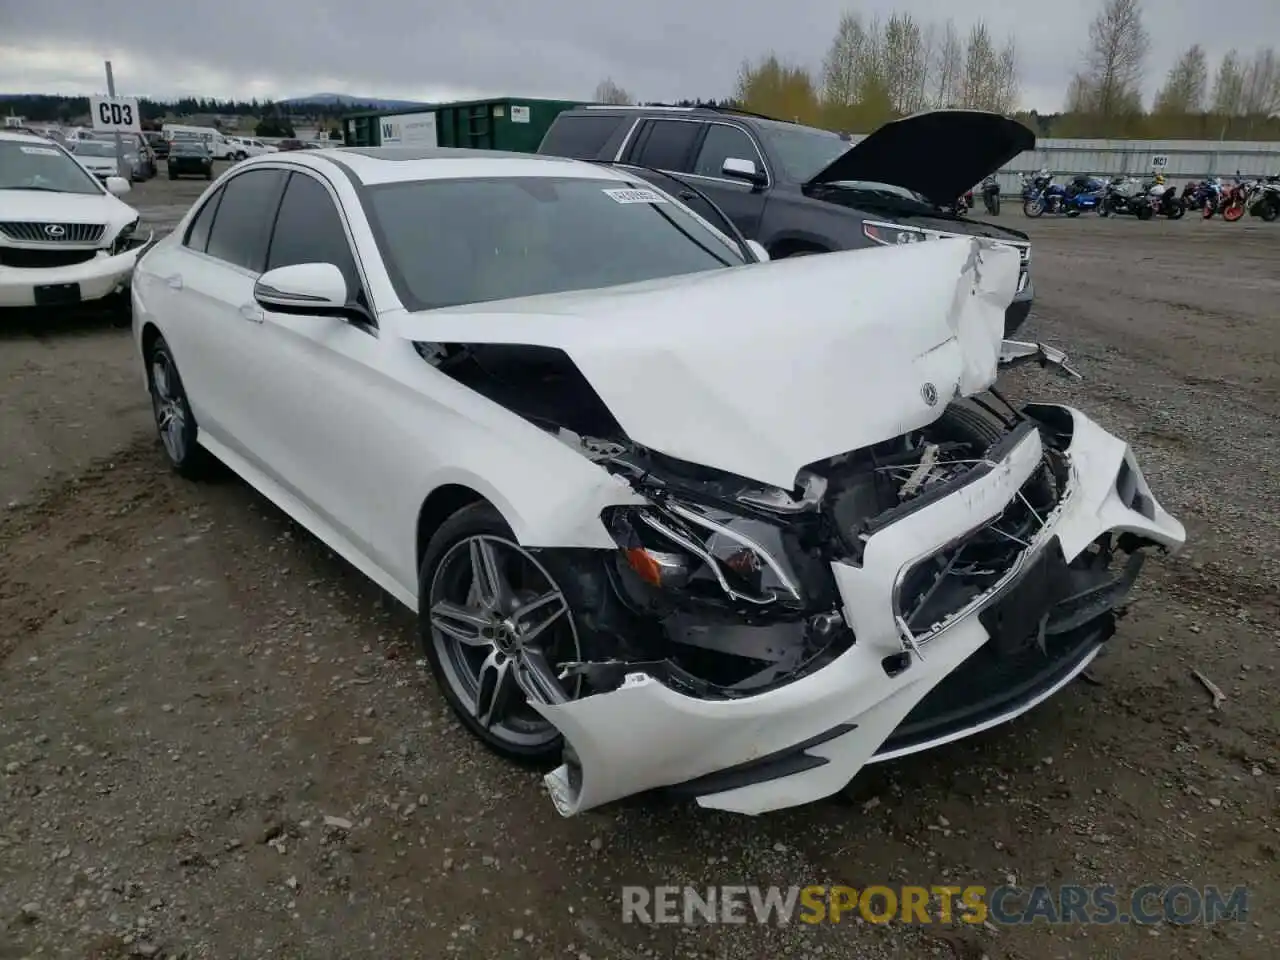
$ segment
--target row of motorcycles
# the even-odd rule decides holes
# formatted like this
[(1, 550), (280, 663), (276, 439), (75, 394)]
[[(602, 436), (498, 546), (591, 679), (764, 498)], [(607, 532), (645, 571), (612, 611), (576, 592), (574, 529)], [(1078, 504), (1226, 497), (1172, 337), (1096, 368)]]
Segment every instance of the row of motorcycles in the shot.
[(1067, 184), (1058, 184), (1045, 169), (1036, 174), (1022, 176), (1023, 213), (1034, 219), (1047, 213), (1077, 216), (1086, 212), (1096, 212), (1099, 216), (1132, 215), (1144, 221), (1160, 215), (1177, 220), (1191, 210), (1198, 210), (1205, 220), (1219, 213), (1229, 221), (1239, 220), (1246, 211), (1266, 221), (1273, 221), (1280, 217), (1280, 176), (1249, 180), (1238, 177), (1229, 188), (1217, 177), (1186, 184), (1181, 193), (1159, 173), (1144, 181), (1125, 175), (1107, 179), (1086, 175), (1077, 175)]

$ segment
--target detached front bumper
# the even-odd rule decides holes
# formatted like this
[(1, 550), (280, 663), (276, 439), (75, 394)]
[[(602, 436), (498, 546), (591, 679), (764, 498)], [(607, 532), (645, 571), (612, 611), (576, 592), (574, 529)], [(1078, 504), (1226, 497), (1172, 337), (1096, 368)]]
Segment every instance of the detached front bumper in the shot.
[(1072, 408), (1043, 406), (1035, 409), (1069, 427), (1069, 477), (1062, 498), (1014, 564), (991, 589), (925, 630), (910, 631), (896, 613), (896, 596), (912, 567), (1000, 515), (1038, 468), (1043, 454), (1041, 434), (1033, 429), (1012, 438), (992, 454), (998, 457), (958, 490), (898, 514), (866, 539), (862, 565), (832, 564), (846, 619), (857, 640), (830, 665), (782, 687), (740, 699), (702, 700), (676, 692), (645, 673), (631, 673), (618, 689), (557, 705), (535, 705), (567, 739), (566, 763), (547, 776), (546, 783), (561, 814), (570, 815), (619, 798), (661, 787), (675, 787), (703, 806), (753, 814), (814, 801), (841, 790), (865, 764), (947, 743), (1014, 718), (1053, 694), (1086, 667), (1110, 633), (1110, 610), (1136, 574), (1136, 564), (1107, 589), (1072, 599), (1057, 635), (1040, 641), (1055, 652), (1043, 670), (1019, 673), (966, 703), (967, 672), (982, 672), (978, 655), (993, 639), (986, 625), (1009, 598), (1025, 595), (1050, 562), (1059, 570), (1081, 557), (1103, 534), (1129, 535), (1174, 551), (1184, 543), (1185, 530), (1157, 504), (1127, 445)]
[[(42, 305), (73, 305), (78, 302), (95, 301), (127, 288), (138, 259), (154, 242), (154, 236), (115, 256), (104, 249), (91, 259), (81, 263), (64, 266), (31, 268), (0, 266), (0, 307), (28, 307)], [(44, 291), (50, 291), (47, 300)]]

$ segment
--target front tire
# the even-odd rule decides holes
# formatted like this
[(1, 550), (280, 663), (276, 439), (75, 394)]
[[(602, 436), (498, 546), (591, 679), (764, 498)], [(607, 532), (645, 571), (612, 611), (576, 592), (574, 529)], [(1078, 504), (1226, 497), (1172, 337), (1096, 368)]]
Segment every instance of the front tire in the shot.
[(149, 390), (151, 395), (154, 417), (160, 441), (172, 468), (180, 475), (190, 479), (199, 479), (208, 475), (215, 462), (211, 454), (197, 443), (198, 427), (171, 351), (163, 337), (159, 337), (151, 347), (146, 357)]
[(1280, 201), (1270, 200), (1264, 203), (1260, 214), (1261, 218), (1264, 222), (1274, 222), (1280, 215)]
[(1023, 208), (1024, 215), (1030, 218), (1039, 218), (1045, 211), (1045, 205), (1043, 200), (1033, 199), (1024, 201)]
[(559, 677), (557, 664), (591, 658), (593, 645), (590, 631), (579, 623), (574, 609), (582, 603), (580, 583), (590, 579), (548, 551), (535, 555), (521, 547), (498, 511), (484, 501), (461, 507), (439, 527), (425, 548), (419, 575), (419, 646), (445, 698), (465, 728), (496, 754), (521, 763), (542, 765), (559, 760), (565, 743), (558, 730), (529, 705), (531, 699), (550, 704), (578, 698), (584, 680)]

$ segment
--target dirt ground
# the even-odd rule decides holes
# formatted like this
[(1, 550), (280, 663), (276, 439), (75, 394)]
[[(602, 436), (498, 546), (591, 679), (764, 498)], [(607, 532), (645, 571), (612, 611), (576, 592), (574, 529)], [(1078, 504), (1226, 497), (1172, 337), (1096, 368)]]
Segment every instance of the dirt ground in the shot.
[[(1128, 618), (1089, 675), (1017, 722), (922, 756), (866, 770), (839, 799), (765, 817), (743, 818), (647, 800), (560, 819), (533, 773), (508, 766), (480, 748), (455, 723), (412, 649), (412, 619), (238, 480), (189, 485), (165, 470), (128, 334), (103, 318), (5, 317), (0, 332), (0, 957), (379, 958), (953, 958), (957, 960), (1256, 958), (1280, 956), (1280, 600), (1280, 458), (1276, 457), (1280, 404), (1280, 228), (1254, 222), (1027, 221), (1012, 209), (1001, 219), (1032, 232), (1038, 303), (1026, 333), (1068, 348), (1086, 380), (1074, 383), (1023, 370), (1005, 386), (1015, 396), (1049, 395), (1085, 409), (1133, 443), (1159, 498), (1189, 529), (1189, 549), (1176, 559), (1150, 562)], [(1145, 883), (1250, 888), (1248, 919), (1211, 926), (786, 925), (642, 926), (621, 922), (622, 884), (1005, 884), (1112, 884), (1124, 892)], [(152, 181), (130, 195), (152, 226), (168, 230), (205, 184)], [(1227, 696), (1217, 711), (1197, 669)]]

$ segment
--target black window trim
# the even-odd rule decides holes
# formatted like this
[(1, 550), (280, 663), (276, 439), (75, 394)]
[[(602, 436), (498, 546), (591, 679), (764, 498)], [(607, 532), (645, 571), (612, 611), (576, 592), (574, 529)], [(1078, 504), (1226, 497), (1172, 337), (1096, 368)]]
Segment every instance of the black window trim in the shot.
[[(628, 148), (637, 127), (642, 123), (665, 121), (703, 124), (707, 127), (714, 125), (728, 126), (737, 129), (746, 134), (755, 148), (760, 166), (766, 177), (766, 182), (761, 189), (768, 189), (773, 186), (773, 179), (761, 144), (758, 138), (744, 125), (723, 120), (703, 117), (667, 116), (645, 116), (638, 120), (618, 151), (615, 161), (624, 162), (623, 155), (637, 152), (643, 148), (646, 136), (636, 139), (634, 151)], [(699, 180), (741, 186), (751, 186), (746, 181), (732, 178), (720, 177), (712, 177), (681, 171), (664, 169), (663, 172), (683, 177), (693, 177)], [(696, 155), (705, 140), (705, 129), (694, 139), (695, 147), (690, 161), (696, 160)]]
[(219, 183), (205, 202), (200, 205), (186, 227), (181, 243), (185, 249), (203, 255), (207, 255), (205, 249), (197, 250), (190, 245), (191, 235), (197, 222), (204, 211), (211, 206), (209, 229), (205, 238), (205, 245), (206, 249), (224, 192), (225, 183)]

